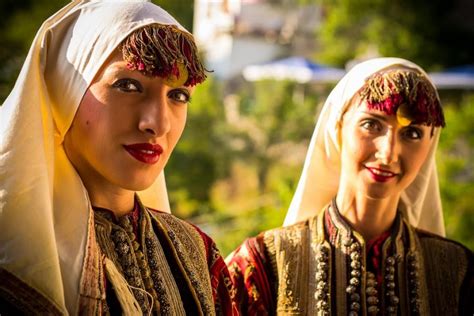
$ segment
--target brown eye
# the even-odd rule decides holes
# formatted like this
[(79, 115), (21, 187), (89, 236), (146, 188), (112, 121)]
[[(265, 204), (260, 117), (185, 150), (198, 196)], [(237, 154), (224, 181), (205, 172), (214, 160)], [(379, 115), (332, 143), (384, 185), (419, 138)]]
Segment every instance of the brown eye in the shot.
[(190, 102), (190, 96), (189, 92), (185, 89), (173, 89), (175, 90), (171, 90), (168, 94), (168, 97), (180, 103), (186, 103)]
[(364, 129), (370, 132), (376, 132), (381, 130), (382, 128), (380, 124), (377, 120), (369, 119), (365, 119), (367, 120), (363, 120), (360, 126)]
[(142, 90), (143, 90), (141, 85), (138, 81), (133, 79), (126, 78), (124, 79), (120, 79), (115, 82), (111, 85), (115, 88), (117, 88), (121, 91), (126, 92), (142, 92)]
[(410, 140), (414, 140), (421, 139), (423, 136), (423, 132), (419, 129), (415, 127), (407, 127), (403, 132), (403, 136), (408, 139)]

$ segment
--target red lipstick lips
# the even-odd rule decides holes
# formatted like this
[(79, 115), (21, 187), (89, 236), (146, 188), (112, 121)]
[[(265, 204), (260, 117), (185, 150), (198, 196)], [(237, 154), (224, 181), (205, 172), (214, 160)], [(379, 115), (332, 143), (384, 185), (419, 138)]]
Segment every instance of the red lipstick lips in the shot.
[(157, 144), (143, 143), (137, 143), (139, 144), (123, 145), (123, 146), (128, 153), (136, 159), (141, 162), (148, 164), (154, 164), (159, 161), (160, 157), (163, 152), (163, 150), (161, 146)]
[(370, 167), (366, 167), (370, 174), (373, 179), (378, 182), (384, 182), (388, 181), (392, 178), (396, 176), (397, 174), (390, 171), (389, 171), (382, 169)]

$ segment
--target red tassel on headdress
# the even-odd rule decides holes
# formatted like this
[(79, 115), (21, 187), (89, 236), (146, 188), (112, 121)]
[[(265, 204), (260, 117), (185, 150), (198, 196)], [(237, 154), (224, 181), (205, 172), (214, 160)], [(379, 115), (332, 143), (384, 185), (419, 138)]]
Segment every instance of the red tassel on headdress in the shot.
[(167, 25), (153, 24), (144, 27), (134, 32), (122, 43), (121, 48), (124, 59), (131, 70), (137, 70), (149, 76), (155, 76), (165, 78), (174, 77), (178, 78), (182, 75), (180, 68), (186, 70), (187, 76), (184, 86), (193, 86), (204, 81), (206, 78), (205, 70), (198, 56), (197, 48), (191, 35), (180, 30), (176, 27), (172, 25)]
[(381, 111), (389, 115), (395, 115), (401, 105), (405, 105), (403, 115), (413, 122), (419, 124), (424, 124), (437, 127), (445, 127), (445, 121), (444, 116), (436, 90), (426, 77), (414, 70), (406, 69), (397, 69), (377, 73), (368, 78), (360, 93), (361, 98), (367, 102), (369, 109), (373, 109)]

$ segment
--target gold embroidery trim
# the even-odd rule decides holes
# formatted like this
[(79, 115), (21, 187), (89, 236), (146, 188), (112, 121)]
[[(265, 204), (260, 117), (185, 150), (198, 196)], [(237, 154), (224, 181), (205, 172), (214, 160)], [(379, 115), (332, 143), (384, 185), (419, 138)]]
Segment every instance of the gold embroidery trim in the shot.
[(204, 315), (215, 315), (215, 310), (212, 295), (212, 290), (210, 280), (209, 270), (205, 256), (206, 252), (205, 246), (201, 237), (194, 227), (187, 223), (177, 219), (169, 214), (161, 213), (153, 217), (158, 225), (162, 228), (165, 233), (166, 237), (173, 246), (177, 260), (185, 276), (195, 300)]

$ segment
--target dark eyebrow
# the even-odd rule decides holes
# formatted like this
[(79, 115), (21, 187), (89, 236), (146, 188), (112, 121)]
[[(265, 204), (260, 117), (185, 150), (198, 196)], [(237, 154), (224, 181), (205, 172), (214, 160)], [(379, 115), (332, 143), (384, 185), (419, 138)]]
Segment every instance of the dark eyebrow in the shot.
[(374, 117), (384, 121), (387, 121), (387, 118), (385, 116), (378, 114), (377, 114), (370, 112), (364, 111), (360, 111), (363, 113)]
[[(370, 112), (364, 111), (360, 111), (363, 113), (367, 115), (369, 115), (373, 117), (377, 118), (386, 122), (387, 120), (386, 116), (381, 115)], [(425, 124), (417, 123), (416, 123), (412, 121), (408, 126), (420, 126)]]

